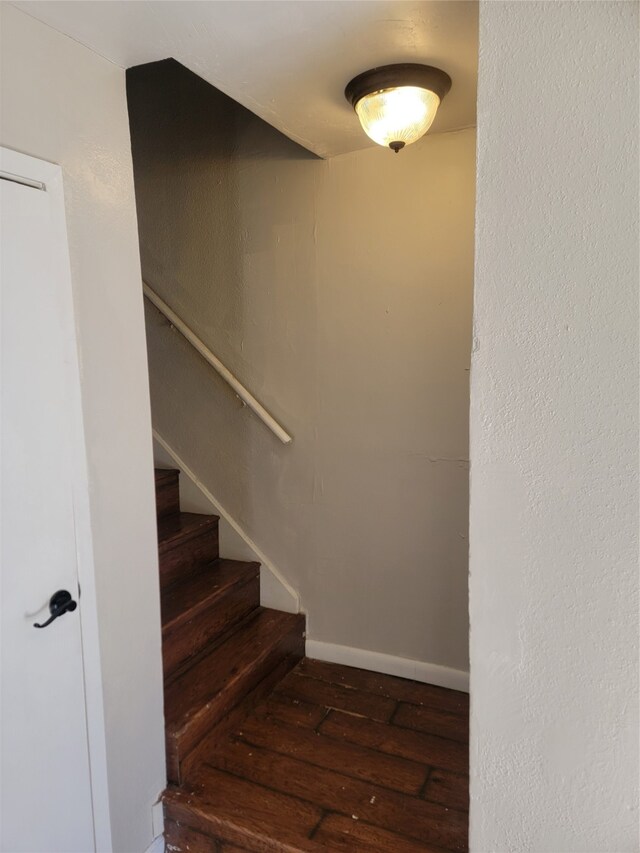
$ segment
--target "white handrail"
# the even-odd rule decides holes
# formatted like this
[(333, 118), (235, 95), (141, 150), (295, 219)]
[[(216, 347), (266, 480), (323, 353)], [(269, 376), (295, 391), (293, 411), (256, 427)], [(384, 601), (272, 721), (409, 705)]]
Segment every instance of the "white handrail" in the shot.
[(293, 439), (273, 417), (222, 363), (195, 334), (155, 292), (147, 283), (143, 282), (143, 293), (169, 321), (189, 342), (232, 388), (237, 395), (263, 422), (279, 439), (284, 444), (290, 444)]

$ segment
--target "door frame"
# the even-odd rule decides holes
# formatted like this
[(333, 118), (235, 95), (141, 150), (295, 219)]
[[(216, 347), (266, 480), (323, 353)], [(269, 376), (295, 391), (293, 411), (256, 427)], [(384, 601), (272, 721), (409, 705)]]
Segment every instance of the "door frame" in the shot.
[(84, 688), (95, 846), (97, 853), (109, 853), (112, 849), (104, 704), (100, 650), (96, 582), (89, 498), (89, 483), (81, 393), (81, 377), (79, 365), (78, 329), (75, 317), (75, 299), (67, 233), (62, 168), (58, 165), (0, 146), (0, 174), (3, 179), (13, 180), (34, 188), (33, 192), (46, 191), (49, 196), (53, 213), (52, 223), (56, 233), (56, 243), (60, 248), (57, 258), (57, 278), (68, 283), (70, 296), (69, 305), (71, 310), (70, 327), (74, 330), (75, 344), (75, 357), (66, 366), (71, 405), (70, 419), (72, 423), (72, 469), (70, 473), (72, 486), (78, 582), (82, 597), (82, 607), (78, 608), (80, 623)]

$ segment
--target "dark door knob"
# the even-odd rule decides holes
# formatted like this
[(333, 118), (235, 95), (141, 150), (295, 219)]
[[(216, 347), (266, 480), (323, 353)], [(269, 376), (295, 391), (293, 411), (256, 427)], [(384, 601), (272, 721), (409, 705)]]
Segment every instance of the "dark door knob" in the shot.
[(60, 616), (67, 612), (75, 611), (77, 604), (67, 590), (61, 590), (54, 593), (49, 602), (49, 608), (51, 615), (47, 621), (41, 624), (34, 622), (34, 627), (39, 628), (43, 628), (49, 625)]

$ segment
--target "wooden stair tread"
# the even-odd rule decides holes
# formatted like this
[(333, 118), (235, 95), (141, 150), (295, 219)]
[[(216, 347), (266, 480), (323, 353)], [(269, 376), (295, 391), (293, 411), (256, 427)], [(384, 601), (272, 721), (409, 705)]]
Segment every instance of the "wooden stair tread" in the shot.
[(259, 608), (254, 618), (240, 628), (221, 645), (216, 645), (210, 654), (204, 657), (178, 679), (167, 687), (165, 698), (165, 710), (166, 726), (169, 731), (178, 731), (188, 725), (190, 721), (217, 697), (229, 690), (232, 686), (267, 657), (279, 640), (292, 633), (300, 632), (302, 623), (301, 616)]
[(160, 553), (173, 547), (177, 544), (184, 542), (194, 536), (199, 535), (209, 528), (216, 529), (220, 517), (213, 515), (208, 515), (180, 512), (180, 513), (160, 519), (158, 523), (158, 536)]
[(180, 474), (179, 469), (167, 468), (155, 468), (154, 473), (155, 483), (158, 484), (165, 479), (173, 479)]
[[(398, 727), (393, 721), (378, 722), (365, 715), (328, 710), (335, 697), (318, 684), (317, 693), (309, 702), (279, 691), (266, 698), (221, 737), (219, 733), (197, 752), (197, 763), (190, 768), (179, 792), (171, 789), (166, 800), (168, 825), (174, 824), (172, 839), (191, 838), (191, 829), (182, 835), (179, 827), (190, 827), (204, 838), (194, 835), (194, 853), (224, 850), (229, 843), (251, 853), (329, 850), (351, 853), (462, 853), (467, 850), (468, 774), (435, 768), (432, 761), (439, 756), (427, 747), (434, 741), (448, 744), (463, 756), (467, 753), (462, 744)], [(389, 731), (392, 746), (396, 729), (405, 739), (412, 738), (412, 748), (403, 760), (380, 751), (377, 744), (358, 745), (357, 729), (363, 730), (365, 744), (371, 729)], [(354, 730), (346, 739), (320, 722), (334, 714), (349, 721)], [(279, 683), (290, 683), (306, 672), (302, 663)], [(308, 831), (307, 808), (319, 810), (321, 818)], [(372, 701), (372, 714), (377, 714), (376, 694), (354, 688)], [(405, 686), (399, 685), (399, 695), (405, 695)]]
[(179, 781), (183, 775), (183, 767), (188, 758), (211, 732), (256, 689), (265, 682), (271, 686), (269, 675), (275, 672), (281, 678), (304, 654), (304, 616), (257, 608), (249, 618), (239, 624), (231, 634), (219, 641), (214, 641), (210, 652), (204, 651), (192, 665), (165, 686), (165, 721), (168, 774), (171, 781)]
[(174, 630), (180, 624), (189, 620), (208, 608), (218, 599), (224, 596), (233, 586), (240, 585), (259, 575), (260, 563), (220, 559), (204, 566), (197, 572), (187, 576), (161, 592), (162, 625), (164, 633)]
[(186, 789), (169, 787), (164, 795), (165, 815), (171, 819), (213, 836), (225, 842), (230, 842), (250, 851), (277, 851), (281, 853), (298, 853), (302, 851), (327, 851), (325, 847), (309, 840), (309, 836), (322, 817), (322, 809), (307, 802), (260, 786), (204, 765)]
[(227, 842), (215, 842), (211, 837), (189, 827), (182, 823), (179, 824), (167, 817), (165, 824), (164, 840), (165, 844), (164, 851), (180, 851), (186, 853), (251, 853), (247, 847), (243, 847)]
[(257, 707), (270, 695), (277, 684), (301, 659), (304, 649), (303, 637), (299, 636), (297, 650), (292, 654), (282, 657), (275, 667), (269, 670), (266, 676), (244, 695), (241, 701), (215, 725), (196, 747), (181, 763), (180, 774), (184, 784), (188, 785), (193, 772), (207, 762), (207, 756), (216, 752), (228, 737), (234, 737), (242, 729)]
[(159, 556), (159, 563), (162, 588), (170, 587), (182, 580), (185, 576), (190, 575), (219, 558), (218, 516), (204, 514), (176, 512), (158, 516)]

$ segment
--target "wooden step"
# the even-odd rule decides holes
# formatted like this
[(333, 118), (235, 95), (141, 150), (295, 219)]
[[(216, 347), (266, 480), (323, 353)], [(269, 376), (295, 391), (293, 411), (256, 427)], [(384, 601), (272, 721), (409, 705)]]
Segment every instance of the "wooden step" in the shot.
[[(180, 851), (180, 853), (253, 853), (249, 848), (214, 840), (209, 836), (205, 835), (182, 824), (178, 825), (173, 821), (166, 819), (164, 837), (166, 851)], [(259, 849), (263, 853), (264, 846)]]
[(296, 653), (282, 659), (254, 688), (243, 697), (241, 702), (237, 705), (218, 723), (209, 732), (187, 756), (180, 765), (180, 772), (183, 785), (189, 785), (191, 777), (202, 764), (207, 764), (209, 755), (214, 753), (220, 748), (220, 744), (230, 735), (242, 729), (256, 709), (262, 706), (267, 699), (273, 699), (273, 691), (280, 681), (287, 676), (300, 660), (300, 654)]
[(155, 482), (156, 510), (158, 519), (179, 513), (180, 509), (179, 494), (179, 471), (175, 469), (155, 469)]
[(323, 816), (322, 810), (311, 803), (270, 790), (204, 765), (187, 790), (169, 787), (164, 796), (164, 808), (169, 826), (169, 840), (181, 850), (185, 850), (183, 832), (173, 826), (174, 822), (191, 828), (185, 837), (200, 841), (200, 846), (193, 845), (196, 851), (208, 849), (199, 839), (202, 832), (209, 840), (211, 853), (219, 848), (215, 845), (222, 843), (223, 852), (228, 844), (235, 845), (244, 851), (258, 852), (297, 853), (301, 851), (325, 851), (329, 850), (308, 838)]
[(291, 669), (304, 654), (304, 615), (290, 614), (258, 608), (254, 617), (241, 625), (223, 643), (214, 645), (210, 652), (165, 687), (165, 723), (166, 729), (168, 774), (171, 781), (179, 782), (181, 777), (181, 765), (207, 734), (212, 729), (255, 688), (285, 661), (290, 661)]
[[(441, 853), (466, 850), (467, 819), (464, 813), (395, 792), (384, 787), (368, 785), (352, 778), (271, 752), (235, 742), (213, 757), (214, 763), (202, 765), (190, 780), (188, 790), (169, 788), (164, 797), (168, 841), (181, 850), (200, 852), (228, 849), (225, 844), (241, 845), (240, 850), (259, 852), (298, 853), (302, 851), (350, 851), (354, 853)], [(357, 810), (345, 815), (347, 804)]]
[(210, 644), (235, 626), (260, 605), (260, 586), (259, 563), (219, 559), (164, 589), (161, 596), (164, 674), (167, 681)]
[[(453, 691), (354, 669), (305, 660), (282, 679), (278, 688), (221, 737), (218, 727), (207, 748), (197, 747), (197, 763), (188, 769), (180, 790), (170, 787), (164, 797), (168, 843), (179, 849), (202, 853), (235, 851), (293, 853), (323, 851), (350, 853), (465, 853), (468, 848), (468, 748), (457, 740), (410, 729), (387, 717), (386, 699), (420, 709), (456, 711), (462, 703)], [(357, 698), (347, 703), (348, 692)], [(467, 716), (464, 710), (457, 711), (461, 719)]]
[[(188, 851), (188, 853), (218, 853), (219, 845), (216, 847), (216, 842), (209, 837), (198, 832), (185, 825), (179, 824), (171, 820), (166, 819), (164, 826), (164, 851)], [(222, 848), (224, 853), (228, 853), (226, 849)], [(236, 848), (237, 851), (242, 848)]]
[(219, 558), (218, 543), (218, 516), (189, 513), (180, 513), (162, 518), (158, 521), (159, 555), (161, 587), (165, 588), (189, 574), (194, 573), (205, 565)]

